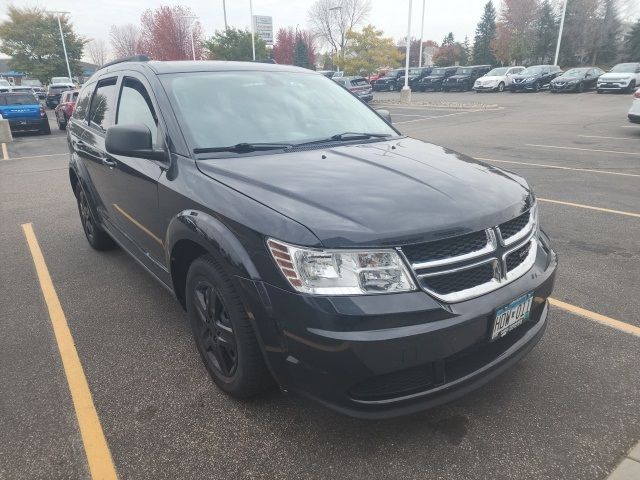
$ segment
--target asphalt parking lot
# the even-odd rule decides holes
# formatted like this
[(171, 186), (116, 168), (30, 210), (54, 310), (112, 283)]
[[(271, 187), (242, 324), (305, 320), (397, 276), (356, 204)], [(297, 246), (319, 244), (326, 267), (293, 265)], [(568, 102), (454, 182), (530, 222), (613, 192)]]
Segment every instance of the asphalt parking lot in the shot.
[(448, 405), (408, 417), (372, 422), (343, 417), (303, 399), (275, 391), (251, 401), (233, 401), (213, 386), (196, 352), (186, 318), (178, 303), (121, 249), (99, 254), (86, 243), (68, 180), (66, 135), (57, 130), (51, 111), (52, 136), (19, 136), (8, 146), (9, 160), (0, 160), (0, 251), (2, 256), (0, 300), (0, 479), (62, 479), (91, 477), (52, 322), (22, 225), (31, 223), (70, 330), (118, 476), (126, 478), (438, 479), (604, 479), (640, 438), (640, 168), (640, 127), (627, 123), (630, 95), (565, 94), (480, 94), (466, 93), (414, 93), (411, 107), (388, 104), (399, 97), (398, 93), (376, 95), (376, 108), (389, 108), (396, 126), (407, 135), (436, 143), (526, 176), (540, 200), (542, 225), (552, 239), (560, 261), (549, 327), (541, 343), (514, 368), (476, 392)]

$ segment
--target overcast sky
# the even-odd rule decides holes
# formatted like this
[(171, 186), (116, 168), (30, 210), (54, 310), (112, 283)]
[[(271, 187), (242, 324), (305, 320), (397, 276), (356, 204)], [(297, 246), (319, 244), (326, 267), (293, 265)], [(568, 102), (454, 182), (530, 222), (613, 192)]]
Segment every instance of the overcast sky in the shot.
[[(206, 36), (224, 27), (222, 0), (60, 0), (21, 0), (13, 3), (20, 6), (38, 6), (51, 10), (69, 11), (71, 20), (80, 34), (88, 38), (101, 38), (108, 40), (109, 27), (114, 24), (139, 23), (140, 16), (145, 9), (157, 7), (162, 4), (188, 6), (200, 19)], [(472, 42), (475, 28), (487, 0), (426, 0), (424, 38), (440, 42), (449, 31), (453, 31), (455, 38), (462, 41), (467, 34)], [(286, 26), (305, 28), (307, 24), (307, 11), (315, 0), (253, 0), (254, 14), (273, 16), (274, 34), (279, 27)], [(368, 22), (383, 30), (385, 34), (397, 40), (404, 37), (406, 33), (409, 0), (371, 0), (372, 7)], [(227, 17), (229, 25), (244, 28), (250, 26), (249, 0), (227, 0)], [(422, 9), (422, 0), (413, 0), (412, 27), (412, 36), (419, 38)], [(6, 19), (6, 8), (13, 0), (0, 0), (0, 20)], [(632, 5), (636, 13), (640, 13), (640, 0), (621, 0)], [(499, 5), (500, 0), (494, 0), (494, 4)]]

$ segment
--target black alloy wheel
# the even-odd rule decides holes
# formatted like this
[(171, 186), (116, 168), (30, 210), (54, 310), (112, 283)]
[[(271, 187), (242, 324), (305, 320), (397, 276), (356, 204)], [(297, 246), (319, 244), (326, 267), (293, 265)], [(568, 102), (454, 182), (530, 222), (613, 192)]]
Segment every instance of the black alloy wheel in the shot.
[(577, 89), (578, 93), (583, 93), (585, 90), (585, 86), (583, 82), (579, 82), (577, 86)]
[(81, 223), (86, 237), (91, 247), (97, 250), (108, 250), (115, 247), (115, 243), (111, 237), (98, 225), (94, 218), (85, 193), (83, 189), (78, 184), (76, 194)]
[(273, 384), (273, 380), (268, 370), (250, 318), (231, 278), (212, 255), (205, 255), (193, 261), (189, 267), (186, 280), (185, 291), (186, 308), (197, 349), (211, 378), (221, 390), (237, 398), (246, 398), (261, 393)]
[(499, 93), (500, 92), (503, 92), (505, 90), (505, 86), (504, 82), (500, 82), (497, 89)]
[(192, 293), (194, 295), (193, 304), (200, 323), (194, 334), (197, 334), (196, 340), (200, 346), (207, 365), (214, 369), (219, 377), (231, 380), (237, 368), (238, 362), (236, 339), (228, 312), (224, 304), (219, 291), (208, 280), (203, 278), (198, 281)]
[(540, 92), (541, 88), (540, 84), (539, 82), (535, 82), (534, 85), (534, 92)]

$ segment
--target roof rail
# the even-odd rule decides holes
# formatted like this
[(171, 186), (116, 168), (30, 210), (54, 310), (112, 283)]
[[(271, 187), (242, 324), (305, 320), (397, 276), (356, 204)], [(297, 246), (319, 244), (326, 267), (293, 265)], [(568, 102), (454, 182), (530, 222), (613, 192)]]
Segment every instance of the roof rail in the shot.
[(146, 62), (151, 60), (147, 55), (139, 54), (141, 55), (136, 55), (119, 59), (114, 60), (103, 65), (99, 68), (102, 69), (114, 65), (121, 63), (128, 62)]

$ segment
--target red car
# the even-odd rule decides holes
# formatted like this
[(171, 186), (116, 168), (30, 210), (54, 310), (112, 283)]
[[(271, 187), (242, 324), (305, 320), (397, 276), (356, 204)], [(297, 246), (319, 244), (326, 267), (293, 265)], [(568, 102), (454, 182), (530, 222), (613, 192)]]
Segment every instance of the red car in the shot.
[(54, 113), (55, 113), (56, 121), (60, 130), (65, 130), (69, 119), (73, 113), (78, 95), (79, 90), (71, 90), (63, 92), (60, 99), (60, 103), (56, 107)]

